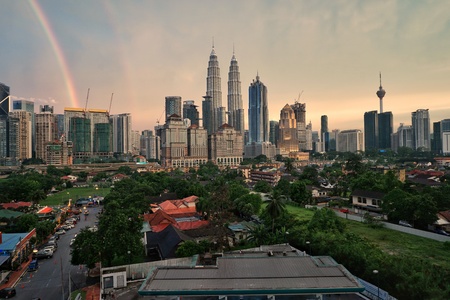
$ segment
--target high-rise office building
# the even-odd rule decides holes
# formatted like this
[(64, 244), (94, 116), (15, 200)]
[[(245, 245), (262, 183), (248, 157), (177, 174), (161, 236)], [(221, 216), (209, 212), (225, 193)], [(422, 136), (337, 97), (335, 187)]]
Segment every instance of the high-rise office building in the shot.
[(167, 167), (184, 167), (184, 162), (185, 158), (188, 154), (187, 149), (187, 129), (183, 122), (182, 117), (172, 114), (167, 120), (163, 127), (161, 134), (161, 162), (162, 166)]
[(412, 113), (412, 118), (413, 140), (413, 146), (415, 150), (420, 150), (429, 151), (431, 150), (430, 137), (430, 124), (429, 109), (419, 109)]
[(35, 134), (36, 140), (36, 158), (42, 159), (45, 162), (47, 162), (47, 144), (55, 141), (55, 129), (56, 131), (55, 117), (53, 113), (53, 107), (46, 106), (46, 108), (40, 106), (40, 112), (35, 115), (35, 126), (36, 130)]
[(202, 102), (202, 118), (203, 128), (207, 130), (208, 134), (208, 135), (213, 133), (213, 114), (212, 97), (210, 96), (203, 96), (204, 100)]
[(81, 117), (71, 117), (69, 125), (68, 140), (73, 143), (73, 155), (76, 160), (80, 162), (90, 158), (92, 150), (91, 146), (92, 142), (91, 135), (91, 121), (89, 118)]
[(225, 124), (220, 127), (218, 131), (208, 137), (208, 146), (210, 150), (210, 159), (218, 165), (221, 166), (236, 166), (240, 165), (243, 160), (243, 137), (241, 133), (237, 131), (232, 127), (227, 124)]
[(279, 122), (277, 121), (271, 120), (269, 123), (270, 128), (269, 135), (269, 142), (278, 147), (279, 133)]
[(296, 123), (297, 134), (298, 148), (297, 150), (305, 151), (311, 149), (308, 149), (307, 140), (306, 125), (307, 127), (306, 120), (306, 103), (304, 103), (294, 102), (296, 103), (290, 106), (293, 110), (295, 115)]
[(12, 110), (15, 111), (26, 111), (30, 113), (31, 119), (31, 134), (32, 144), (31, 149), (32, 153), (32, 157), (35, 157), (36, 139), (35, 135), (36, 131), (35, 124), (35, 119), (34, 102), (29, 100), (15, 99), (13, 99), (12, 104)]
[(392, 149), (397, 152), (400, 147), (414, 148), (413, 147), (413, 135), (412, 126), (410, 125), (405, 125), (401, 122), (400, 125), (397, 130), (398, 131), (393, 134), (392, 143)]
[(188, 156), (186, 160), (185, 166), (192, 167), (197, 167), (208, 162), (208, 135), (206, 129), (202, 128), (195, 124), (192, 124), (187, 130), (187, 138)]
[(8, 117), (4, 115), (0, 115), (0, 158), (2, 161), (0, 161), (0, 165), (2, 165), (6, 162), (3, 161), (8, 155)]
[[(21, 160), (25, 159), (32, 158), (32, 120), (31, 113), (27, 111), (23, 110), (17, 110), (9, 113), (9, 119), (17, 119), (17, 126), (11, 126), (9, 129), (10, 138), (14, 136), (17, 138), (12, 144), (10, 142), (10, 151), (15, 152), (15, 156), (10, 155), (10, 156)], [(14, 145), (11, 149), (11, 147), (14, 143)]]
[(183, 119), (189, 119), (191, 123), (191, 125), (199, 125), (199, 113), (196, 106), (194, 101), (192, 100), (188, 100), (183, 102), (183, 116), (182, 114)]
[(355, 130), (345, 130), (340, 132), (339, 134), (337, 146), (337, 151), (342, 152), (351, 152), (355, 153), (359, 151), (364, 151), (364, 144), (363, 133), (362, 131), (358, 129), (353, 129)]
[(436, 122), (433, 123), (433, 132), (432, 151), (437, 154), (444, 155), (448, 155), (450, 152), (450, 119), (446, 119)]
[(286, 156), (291, 152), (295, 152), (299, 150), (299, 146), (297, 135), (297, 122), (294, 111), (290, 105), (286, 104), (283, 108), (280, 113), (279, 130), (279, 139), (277, 144), (281, 155)]
[(121, 154), (131, 154), (133, 150), (132, 139), (132, 117), (130, 113), (121, 113), (123, 114), (113, 115), (110, 118), (112, 123), (113, 141), (113, 152)]
[(380, 77), (380, 84), (379, 89), (376, 93), (377, 97), (378, 96), (380, 103), (380, 114), (384, 113), (383, 112), (383, 99), (386, 93), (384, 89), (382, 88), (381, 79), (381, 71), (379, 75)]
[(377, 151), (379, 147), (379, 136), (378, 132), (379, 128), (378, 123), (378, 114), (376, 110), (375, 111), (371, 111), (367, 112), (364, 113), (364, 145), (366, 150), (373, 150)]
[(228, 76), (228, 107), (229, 119), (228, 124), (233, 127), (242, 134), (244, 134), (244, 113), (242, 97), (241, 90), (241, 85), (239, 67), (234, 52), (233, 54), (230, 65)]
[(391, 138), (393, 131), (393, 116), (392, 112), (384, 112), (379, 114), (378, 115), (378, 145), (379, 149), (391, 149)]
[(249, 135), (249, 143), (254, 143), (269, 142), (269, 128), (268, 109), (267, 88), (260, 80), (259, 74), (254, 81), (250, 84), (249, 91), (249, 104), (248, 113)]
[[(207, 73), (207, 81), (206, 96), (211, 96), (211, 107), (212, 111), (211, 120), (211, 128), (207, 128), (208, 132), (216, 132), (221, 125), (220, 122), (225, 120), (220, 120), (221, 118), (219, 108), (223, 107), (222, 106), (222, 102), (221, 81), (219, 64), (217, 56), (213, 45), (208, 64)], [(202, 117), (205, 118), (204, 114)]]
[[(65, 127), (65, 118), (64, 114), (55, 114), (55, 140), (60, 140), (66, 134)], [(66, 135), (66, 139), (67, 141), (67, 137)]]
[(140, 139), (140, 155), (141, 155), (145, 156), (148, 161), (153, 160), (159, 160), (159, 148), (160, 144), (159, 141), (160, 141), (158, 136), (155, 136), (151, 130), (143, 130)]
[(10, 109), (10, 87), (0, 82), (0, 116), (8, 116)]
[(328, 152), (329, 150), (329, 137), (328, 120), (328, 116), (326, 115), (322, 115), (321, 118), (321, 131), (320, 137), (323, 143), (323, 151)]
[(165, 107), (166, 119), (167, 121), (168, 117), (174, 114), (179, 115), (177, 116), (182, 117), (182, 98), (179, 96), (169, 96), (165, 97)]

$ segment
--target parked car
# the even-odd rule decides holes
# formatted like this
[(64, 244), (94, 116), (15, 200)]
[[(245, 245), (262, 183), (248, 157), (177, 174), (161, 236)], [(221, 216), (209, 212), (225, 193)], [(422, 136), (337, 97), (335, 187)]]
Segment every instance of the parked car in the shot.
[(340, 212), (345, 213), (349, 213), (349, 209), (347, 208), (342, 208), (341, 207)]
[(446, 230), (441, 229), (437, 229), (436, 228), (435, 233), (447, 236), (450, 236), (450, 234), (445, 231)]
[(42, 249), (35, 253), (33, 253), (33, 258), (51, 258), (53, 255), (53, 251), (47, 248), (43, 249)]
[(54, 246), (56, 245), (46, 244), (42, 246), (41, 249), (42, 250), (46, 249), (50, 249), (52, 252), (56, 252), (57, 248), (57, 247)]
[(39, 260), (35, 259), (31, 261), (28, 267), (28, 271), (36, 271), (38, 268), (38, 261)]
[(0, 298), (10, 298), (15, 296), (16, 295), (16, 291), (15, 288), (5, 288), (0, 290)]
[(400, 225), (407, 227), (413, 228), (413, 226), (406, 221), (400, 220), (399, 222), (399, 226)]
[(61, 235), (66, 233), (67, 232), (63, 229), (62, 228), (58, 229), (55, 233), (55, 235)]

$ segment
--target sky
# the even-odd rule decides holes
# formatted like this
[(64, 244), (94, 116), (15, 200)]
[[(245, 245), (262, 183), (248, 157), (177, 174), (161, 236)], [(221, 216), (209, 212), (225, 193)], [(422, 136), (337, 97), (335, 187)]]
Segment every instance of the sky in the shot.
[(112, 94), (111, 114), (132, 113), (133, 130), (153, 129), (159, 119), (163, 122), (165, 96), (181, 96), (183, 100), (194, 100), (201, 112), (202, 96), (206, 94), (207, 66), (213, 43), (221, 71), (222, 103), (226, 108), (228, 71), (234, 50), (240, 70), (244, 108), (247, 114), (249, 85), (258, 73), (268, 90), (269, 120), (279, 120), (280, 111), (285, 104), (306, 103), (306, 120), (312, 122), (313, 130), (320, 130), (320, 115), (328, 115), (329, 129), (363, 129), (363, 112), (379, 109), (378, 89), (380, 71), (385, 92), (383, 111), (393, 111), (395, 131), (400, 123), (411, 125), (411, 112), (421, 109), (429, 109), (432, 123), (450, 117), (450, 1), (402, 0), (321, 0), (265, 1), (241, 0), (211, 1), (207, 0), (119, 1), (0, 0), (0, 81), (8, 85), (14, 98), (34, 100), (36, 109), (43, 104), (53, 105), (56, 113), (62, 113), (65, 107), (85, 107), (89, 88), (88, 108), (109, 109)]

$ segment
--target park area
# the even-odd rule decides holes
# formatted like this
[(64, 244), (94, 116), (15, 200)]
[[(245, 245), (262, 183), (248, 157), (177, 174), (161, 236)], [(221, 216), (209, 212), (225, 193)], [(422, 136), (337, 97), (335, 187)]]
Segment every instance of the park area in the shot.
[(52, 206), (63, 205), (67, 205), (71, 198), (73, 204), (77, 199), (82, 198), (91, 198), (97, 196), (104, 197), (110, 192), (110, 188), (86, 187), (73, 187), (57, 193), (50, 195), (44, 200), (40, 202), (41, 205)]

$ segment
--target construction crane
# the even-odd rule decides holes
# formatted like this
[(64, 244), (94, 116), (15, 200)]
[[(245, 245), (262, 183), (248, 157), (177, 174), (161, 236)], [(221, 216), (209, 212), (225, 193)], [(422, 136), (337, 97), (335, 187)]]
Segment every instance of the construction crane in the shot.
[(162, 117), (165, 111), (166, 110), (163, 110), (160, 116), (157, 120), (157, 126), (159, 126), (160, 120)]
[(107, 115), (108, 115), (109, 118), (110, 115), (111, 108), (112, 104), (113, 98), (114, 93), (112, 93), (110, 101), (110, 103)]
[(296, 103), (298, 103), (302, 94), (303, 94), (303, 89), (299, 94), (298, 98), (297, 99)]
[(90, 88), (88, 88), (86, 100), (85, 107), (83, 113), (84, 117), (86, 117), (88, 103)]

